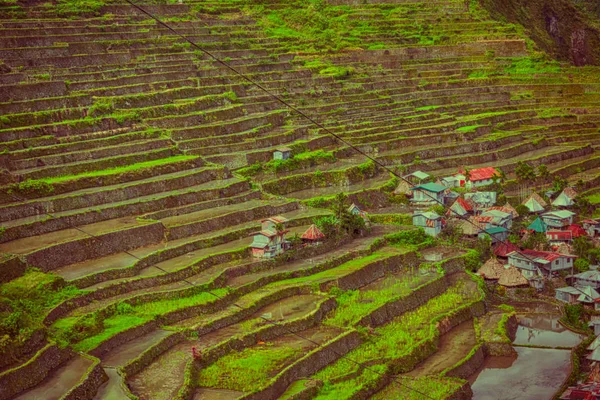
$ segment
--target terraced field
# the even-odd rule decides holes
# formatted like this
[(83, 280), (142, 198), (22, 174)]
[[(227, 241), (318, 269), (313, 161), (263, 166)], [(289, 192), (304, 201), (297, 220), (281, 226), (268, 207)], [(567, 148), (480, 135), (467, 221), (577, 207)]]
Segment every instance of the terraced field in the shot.
[[(418, 250), (446, 253), (409, 226), (375, 223), (365, 235), (329, 237), (323, 245), (296, 249), (274, 260), (254, 259), (248, 247), (262, 219), (282, 214), (291, 235), (304, 232), (315, 219), (330, 216), (332, 199), (341, 190), (374, 214), (392, 204), (396, 179), (351, 149), (350, 143), (399, 173), (421, 170), (440, 176), (462, 167), (499, 166), (511, 181), (520, 160), (580, 184), (594, 200), (599, 177), (600, 68), (574, 68), (547, 60), (534, 49), (520, 27), (491, 20), (477, 5), (458, 0), (423, 2), (413, 0), (302, 2), (236, 0), (201, 2), (193, 0), (178, 4), (139, 3), (148, 11), (262, 87), (250, 83), (139, 10), (124, 2), (0, 3), (0, 355), (0, 399), (179, 399), (418, 398), (423, 391), (433, 398), (469, 398), (466, 365), (484, 350), (472, 318), (486, 314), (485, 295), (479, 279), (464, 271), (466, 257), (461, 249), (432, 265)], [(272, 161), (274, 149), (290, 147), (293, 159)], [(295, 112), (263, 89), (294, 105)], [(343, 138), (340, 143), (323, 128)], [(297, 111), (320, 123), (319, 128)]]

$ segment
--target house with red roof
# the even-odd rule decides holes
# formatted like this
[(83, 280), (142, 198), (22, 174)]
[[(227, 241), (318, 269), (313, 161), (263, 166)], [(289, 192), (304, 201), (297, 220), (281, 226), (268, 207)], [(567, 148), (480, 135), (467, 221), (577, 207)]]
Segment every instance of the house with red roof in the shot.
[(508, 254), (520, 250), (519, 247), (514, 244), (510, 242), (506, 241), (494, 244), (492, 250), (494, 254), (497, 258), (500, 258), (505, 260), (508, 258)]
[(459, 196), (449, 209), (446, 214), (449, 217), (455, 217), (459, 218), (468, 215), (473, 215), (474, 211), (473, 204), (469, 201), (466, 200)]
[(274, 257), (282, 253), (289, 248), (290, 242), (285, 240), (285, 235), (289, 231), (285, 229), (285, 224), (288, 220), (282, 216), (278, 216), (261, 220), (261, 230), (249, 235), (253, 237), (253, 241), (250, 245), (253, 257), (262, 258), (269, 258)]
[(571, 243), (572, 239), (573, 239), (572, 232), (568, 231), (569, 230), (564, 231), (556, 230), (547, 230), (546, 233), (546, 237), (550, 245), (558, 245), (562, 243)]
[(464, 169), (460, 169), (454, 176), (459, 179), (460, 186), (475, 187), (479, 187), (489, 185), (493, 183), (493, 176), (500, 176), (499, 172), (493, 167), (484, 167), (482, 168), (473, 169), (469, 171), (470, 178), (467, 180), (465, 175), (466, 171)]
[(301, 237), (303, 243), (311, 245), (319, 244), (325, 237), (325, 236), (319, 229), (315, 224), (312, 224), (303, 234)]
[(514, 266), (519, 269), (526, 278), (530, 279), (535, 276), (547, 276), (556, 274), (561, 271), (566, 270), (571, 270), (573, 266), (574, 261), (577, 257), (573, 255), (569, 255), (546, 251), (528, 250), (514, 251), (508, 255), (508, 264)]
[(571, 232), (573, 239), (583, 236), (587, 236), (587, 231), (581, 226), (577, 224), (570, 224), (565, 230)]

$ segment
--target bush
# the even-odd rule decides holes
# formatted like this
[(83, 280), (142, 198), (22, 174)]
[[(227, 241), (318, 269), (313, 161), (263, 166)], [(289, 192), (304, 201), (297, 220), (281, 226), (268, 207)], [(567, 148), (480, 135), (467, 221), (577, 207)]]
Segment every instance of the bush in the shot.
[(590, 263), (588, 260), (581, 258), (579, 258), (575, 260), (574, 266), (575, 268), (579, 273), (584, 272), (589, 270)]

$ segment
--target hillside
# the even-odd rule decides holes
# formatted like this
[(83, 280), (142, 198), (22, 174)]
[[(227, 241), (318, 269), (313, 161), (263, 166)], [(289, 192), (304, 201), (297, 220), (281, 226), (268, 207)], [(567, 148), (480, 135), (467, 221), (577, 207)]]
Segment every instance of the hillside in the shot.
[[(350, 147), (348, 142), (400, 175), (420, 170), (441, 178), (460, 169), (493, 166), (505, 174), (503, 200), (518, 201), (525, 191), (514, 170), (525, 161), (541, 176), (528, 182), (527, 192), (548, 187), (558, 176), (596, 203), (600, 177), (600, 68), (557, 62), (540, 51), (521, 26), (494, 21), (482, 7), (462, 0), (300, 1), (256, 0), (139, 2), (178, 34), (123, 1), (86, 0), (43, 3), (0, 0), (0, 398), (138, 399), (417, 398), (423, 390), (433, 398), (470, 398), (468, 363), (484, 359), (484, 339), (477, 318), (490, 311), (482, 280), (469, 272), (482, 261), (468, 249), (473, 242), (434, 240), (412, 226), (406, 199), (392, 194), (400, 180)], [(274, 259), (252, 258), (250, 235), (262, 229), (260, 220), (284, 215), (289, 236), (302, 235), (313, 222), (330, 229), (324, 244), (304, 247), (296, 236), (293, 249)], [(440, 337), (459, 325), (468, 326), (443, 362), (413, 370), (421, 362), (437, 355)], [(370, 213), (371, 229), (344, 210), (353, 202)], [(273, 161), (275, 149), (288, 148), (293, 158)], [(494, 332), (505, 330), (505, 317)], [(178, 36), (192, 40), (210, 55)]]

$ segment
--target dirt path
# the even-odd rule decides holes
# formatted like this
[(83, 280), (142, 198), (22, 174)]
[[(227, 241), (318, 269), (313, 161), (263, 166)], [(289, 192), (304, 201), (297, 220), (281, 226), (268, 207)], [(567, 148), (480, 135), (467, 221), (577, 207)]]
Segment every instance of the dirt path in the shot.
[(438, 350), (424, 361), (417, 365), (415, 369), (406, 375), (416, 377), (438, 374), (447, 368), (451, 367), (464, 358), (475, 345), (476, 341), (473, 320), (469, 320), (459, 325), (446, 334), (441, 336)]

